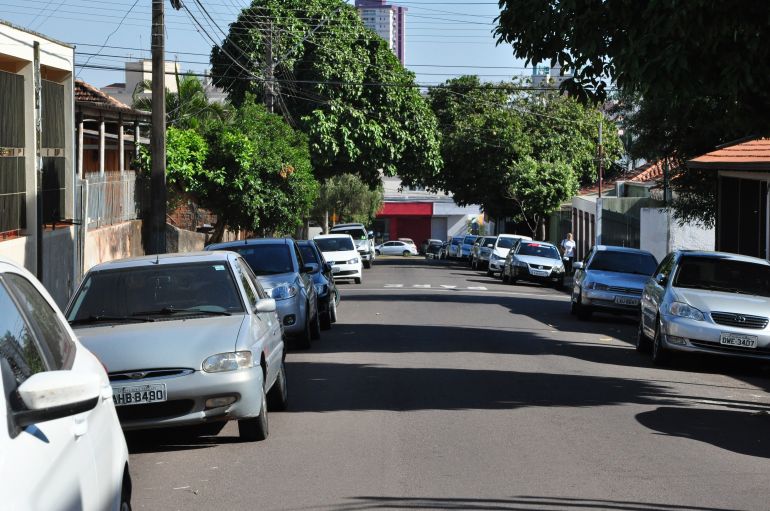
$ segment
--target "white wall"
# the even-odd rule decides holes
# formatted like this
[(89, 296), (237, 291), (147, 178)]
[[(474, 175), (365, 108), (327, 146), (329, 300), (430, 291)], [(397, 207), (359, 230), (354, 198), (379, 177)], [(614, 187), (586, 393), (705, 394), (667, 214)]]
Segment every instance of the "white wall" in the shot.
[(431, 220), (431, 239), (439, 239), (446, 242), (448, 235), (448, 221), (447, 217), (433, 217)]
[(667, 211), (656, 208), (642, 208), (640, 214), (640, 248), (649, 251), (660, 261), (665, 255), (674, 250), (684, 249), (697, 250), (706, 250), (711, 251), (715, 249), (715, 229), (709, 229), (695, 222), (680, 226), (677, 220), (672, 218)]

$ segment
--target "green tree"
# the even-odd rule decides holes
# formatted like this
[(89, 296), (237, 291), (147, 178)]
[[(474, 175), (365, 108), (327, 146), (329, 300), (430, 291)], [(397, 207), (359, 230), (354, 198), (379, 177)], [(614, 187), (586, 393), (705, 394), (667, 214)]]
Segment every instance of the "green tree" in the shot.
[[(769, 60), (770, 48), (764, 37), (770, 17), (770, 5), (766, 2), (727, 2), (716, 0), (694, 0), (685, 2), (617, 0), (598, 2), (567, 0), (545, 3), (540, 0), (502, 0), (497, 34), (500, 42), (512, 43), (515, 56), (531, 63), (546, 62), (559, 63), (575, 75), (562, 86), (574, 96), (589, 101), (604, 101), (613, 86), (617, 86), (628, 109), (627, 122), (635, 137), (634, 154), (645, 158), (672, 157), (684, 161), (718, 145), (747, 135), (770, 135), (770, 77), (761, 64)], [(715, 211), (711, 202), (715, 188), (714, 176), (688, 172), (671, 182), (685, 199), (675, 206), (681, 218), (697, 217), (712, 223)]]
[(344, 173), (358, 174), (370, 187), (378, 184), (381, 171), (388, 175), (400, 174), (408, 185), (439, 174), (441, 162), (436, 122), (414, 81), (414, 74), (404, 69), (382, 39), (364, 26), (355, 9), (341, 0), (255, 0), (237, 17), (221, 47), (213, 48), (211, 60), (216, 84), (227, 90), (232, 101), (238, 104), (250, 92), (261, 98), (264, 92), (265, 46), (268, 38), (272, 39), (273, 53), (277, 60), (275, 85), (279, 92), (279, 106), (286, 117), (298, 123), (301, 130), (307, 134), (315, 173), (321, 179)]
[[(192, 129), (203, 131), (207, 122), (228, 120), (232, 115), (232, 109), (229, 104), (213, 102), (208, 99), (203, 85), (197, 77), (189, 74), (176, 75), (177, 92), (171, 92), (167, 87), (166, 92), (166, 115), (168, 125), (181, 129)], [(146, 91), (151, 90), (152, 82), (147, 80), (138, 84), (133, 93), (133, 107), (140, 110), (151, 111), (152, 107), (151, 97), (141, 96)]]
[(357, 176), (352, 174), (343, 174), (326, 179), (320, 186), (319, 197), (313, 209), (312, 217), (320, 224), (324, 226), (324, 231), (328, 232), (329, 214), (336, 214), (339, 222), (358, 222), (367, 225), (374, 219), (382, 206), (384, 197), (382, 185), (372, 189)]

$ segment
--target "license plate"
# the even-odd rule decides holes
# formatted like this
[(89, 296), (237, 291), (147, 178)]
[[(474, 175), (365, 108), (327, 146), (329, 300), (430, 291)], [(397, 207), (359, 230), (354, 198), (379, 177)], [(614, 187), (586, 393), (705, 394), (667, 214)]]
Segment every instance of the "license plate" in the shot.
[(121, 406), (162, 402), (167, 400), (166, 384), (151, 384), (149, 385), (121, 386), (113, 386), (113, 401), (116, 406)]
[(636, 306), (640, 304), (640, 300), (636, 298), (620, 297), (615, 297), (614, 302), (619, 305)]
[(721, 333), (720, 345), (734, 346), (746, 348), (756, 348), (757, 346), (758, 337), (756, 336), (738, 334), (728, 333)]
[(530, 273), (535, 276), (543, 277), (547, 277), (550, 276), (550, 271), (540, 270), (530, 269)]

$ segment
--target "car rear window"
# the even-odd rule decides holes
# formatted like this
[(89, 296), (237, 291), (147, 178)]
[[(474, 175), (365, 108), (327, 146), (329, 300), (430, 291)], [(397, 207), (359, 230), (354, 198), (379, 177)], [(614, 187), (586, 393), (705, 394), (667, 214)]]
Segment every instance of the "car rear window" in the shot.
[(547, 258), (560, 260), (561, 257), (558, 251), (554, 246), (540, 243), (529, 243), (525, 242), (521, 244), (517, 255), (542, 257)]
[(517, 239), (515, 238), (501, 237), (503, 238), (498, 238), (497, 242), (497, 246), (498, 248), (507, 249), (511, 249)]
[(346, 237), (341, 237), (339, 238), (323, 238), (314, 240), (321, 250), (323, 252), (348, 251), (356, 250), (351, 239)]
[(644, 275), (651, 276), (654, 272), (657, 266), (657, 262), (651, 254), (619, 251), (599, 250), (592, 258), (587, 269), (591, 270)]
[(247, 262), (256, 275), (261, 276), (294, 272), (294, 265), (288, 245), (284, 243), (268, 244), (246, 245), (239, 247), (228, 248), (227, 250), (234, 251), (241, 255)]
[(148, 311), (196, 309), (218, 312), (243, 312), (243, 305), (232, 273), (227, 263), (223, 262), (168, 264), (96, 271), (89, 274), (74, 300), (66, 318), (71, 322), (103, 317), (137, 317)]
[(679, 287), (720, 291), (768, 297), (770, 296), (770, 266), (744, 261), (732, 260), (725, 258), (688, 256), (681, 259), (672, 285)]
[(359, 228), (341, 228), (339, 229), (333, 228), (331, 232), (335, 234), (347, 234), (351, 236), (355, 240), (365, 240), (368, 238), (366, 230)]

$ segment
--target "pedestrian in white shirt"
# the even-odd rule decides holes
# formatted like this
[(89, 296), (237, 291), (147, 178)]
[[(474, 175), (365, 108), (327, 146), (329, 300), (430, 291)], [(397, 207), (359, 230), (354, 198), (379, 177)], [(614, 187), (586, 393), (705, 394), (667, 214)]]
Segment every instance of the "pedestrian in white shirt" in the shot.
[(572, 271), (573, 261), (575, 256), (575, 252), (576, 244), (573, 238), (572, 233), (568, 233), (565, 238), (561, 241), (560, 246), (562, 250), (564, 261), (565, 267), (565, 271), (567, 275), (571, 275)]

